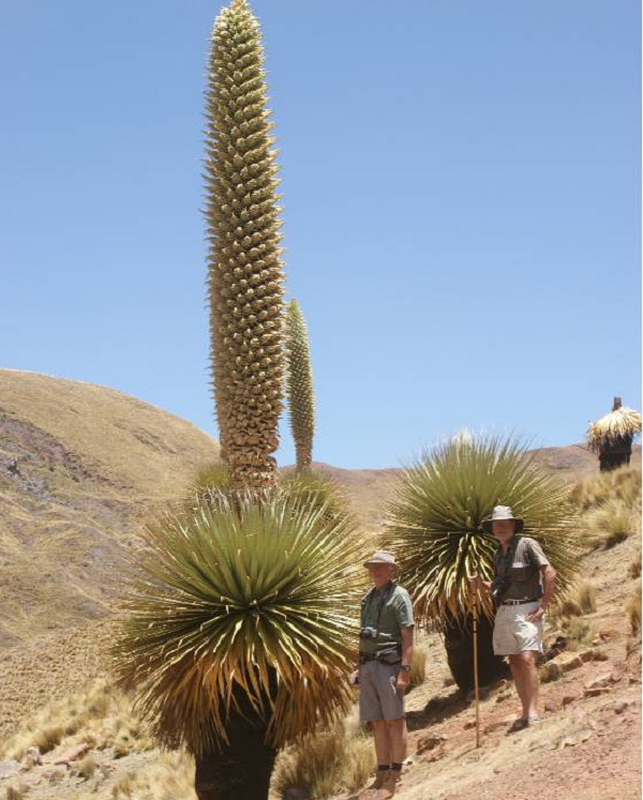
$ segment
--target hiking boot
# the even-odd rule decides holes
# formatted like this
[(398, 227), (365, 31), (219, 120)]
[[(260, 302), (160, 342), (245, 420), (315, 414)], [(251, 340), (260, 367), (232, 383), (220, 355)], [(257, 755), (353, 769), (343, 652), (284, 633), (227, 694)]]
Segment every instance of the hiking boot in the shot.
[(367, 787), (367, 790), (377, 790), (381, 789), (384, 785), (388, 776), (389, 776), (390, 770), (378, 770), (375, 779), (371, 785)]
[(520, 718), (514, 721), (507, 733), (511, 733), (522, 730), (533, 725), (539, 725), (542, 721), (539, 715), (530, 715), (532, 716)]
[(380, 791), (385, 786), (387, 777), (389, 776), (389, 770), (378, 770), (372, 784), (360, 792), (358, 796), (359, 800), (379, 800), (381, 796)]
[(528, 727), (530, 721), (526, 718), (520, 718), (515, 720), (506, 733), (512, 733), (520, 731)]
[(397, 787), (399, 785), (401, 778), (401, 770), (390, 770), (388, 773), (384, 783), (381, 789), (386, 792), (390, 792), (390, 794), (383, 796), (389, 797), (394, 795)]
[(358, 800), (378, 800), (380, 790), (369, 787), (360, 792), (358, 796)]

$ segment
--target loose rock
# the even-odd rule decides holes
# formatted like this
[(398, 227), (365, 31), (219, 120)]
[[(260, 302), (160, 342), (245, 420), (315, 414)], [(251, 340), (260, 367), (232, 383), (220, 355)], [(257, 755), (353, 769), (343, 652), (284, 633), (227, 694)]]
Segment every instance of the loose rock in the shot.
[(594, 687), (592, 688), (586, 688), (584, 694), (585, 697), (597, 697), (602, 696), (611, 692), (611, 687)]
[(49, 770), (44, 773), (45, 779), (51, 784), (55, 784), (60, 782), (64, 779), (65, 775), (65, 770), (56, 769), (54, 770)]
[(65, 751), (59, 756), (52, 761), (53, 765), (64, 764), (68, 765), (72, 762), (76, 760), (86, 753), (89, 749), (89, 745), (86, 741), (82, 743), (70, 748)]
[(445, 735), (424, 735), (419, 738), (417, 744), (416, 754), (419, 755), (428, 751), (434, 750), (438, 747), (443, 745), (449, 738)]
[(442, 758), (446, 755), (446, 750), (444, 746), (437, 747), (437, 749), (423, 753), (420, 757), (424, 763), (432, 763)]
[(32, 759), (35, 764), (41, 764), (42, 762), (40, 750), (37, 746), (27, 748), (26, 756)]
[(583, 662), (579, 655), (571, 653), (564, 653), (556, 659), (565, 673), (583, 666)]
[(576, 746), (588, 740), (592, 735), (592, 731), (589, 729), (582, 729), (570, 733), (564, 736), (559, 740), (558, 747), (561, 749), (571, 746)]
[(611, 674), (605, 674), (597, 677), (591, 681), (585, 684), (585, 690), (589, 689), (604, 688), (610, 685), (611, 681)]
[(563, 671), (560, 664), (554, 660), (545, 664), (541, 669), (540, 674), (540, 678), (543, 683), (555, 681), (561, 678), (563, 674)]
[(20, 766), (19, 762), (15, 760), (8, 760), (4, 761), (0, 761), (0, 779), (11, 777), (18, 774)]

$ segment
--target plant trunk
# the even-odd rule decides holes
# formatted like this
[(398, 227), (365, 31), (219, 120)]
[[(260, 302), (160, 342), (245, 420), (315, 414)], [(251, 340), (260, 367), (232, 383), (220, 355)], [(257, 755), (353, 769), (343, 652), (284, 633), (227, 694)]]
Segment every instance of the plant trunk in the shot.
[[(449, 616), (445, 622), (444, 640), (449, 668), (456, 683), (465, 694), (474, 688), (473, 655), (473, 618), (470, 614), (466, 618)], [(480, 686), (487, 686), (509, 676), (509, 670), (502, 657), (494, 656), (492, 644), (493, 622), (481, 613), (478, 622), (478, 673)]]
[(267, 722), (254, 717), (245, 717), (238, 712), (231, 714), (227, 730), (229, 745), (220, 750), (215, 748), (195, 757), (195, 790), (199, 800), (231, 800), (235, 798), (246, 800), (267, 800), (271, 775), (277, 750), (266, 743)]
[(630, 463), (632, 448), (632, 441), (633, 437), (624, 436), (613, 442), (604, 446), (601, 450), (599, 456), (600, 472), (608, 472)]

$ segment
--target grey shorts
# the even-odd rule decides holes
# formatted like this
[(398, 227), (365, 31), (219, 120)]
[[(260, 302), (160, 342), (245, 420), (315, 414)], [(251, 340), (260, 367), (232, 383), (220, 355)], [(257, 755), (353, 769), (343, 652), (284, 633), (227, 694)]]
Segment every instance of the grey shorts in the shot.
[(376, 660), (372, 660), (361, 664), (359, 668), (359, 712), (361, 721), (392, 720), (404, 717), (404, 691), (398, 691), (395, 686), (400, 666), (396, 664), (386, 664)]
[(542, 640), (543, 636), (543, 630), (542, 619), (535, 623), (525, 621), (524, 617), (540, 607), (540, 601), (516, 605), (502, 605), (497, 609), (493, 633), (493, 646), (494, 654), (500, 656), (513, 655), (527, 651), (543, 652)]

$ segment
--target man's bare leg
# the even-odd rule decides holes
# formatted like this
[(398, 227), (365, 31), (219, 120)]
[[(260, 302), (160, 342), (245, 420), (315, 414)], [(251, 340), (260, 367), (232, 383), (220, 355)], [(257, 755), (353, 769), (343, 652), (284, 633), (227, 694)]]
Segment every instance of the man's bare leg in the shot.
[(521, 661), (517, 655), (509, 655), (509, 663), (517, 693), (521, 702), (522, 708), (522, 717), (524, 720), (527, 716), (527, 709), (524, 685), (524, 679)]
[(387, 722), (390, 737), (392, 761), (391, 762), (392, 766), (383, 788), (389, 791), (391, 795), (395, 793), (396, 787), (401, 777), (401, 767), (406, 757), (407, 749), (407, 727), (405, 717), (395, 719)]
[(536, 651), (526, 651), (521, 654), (523, 658), (524, 681), (527, 704), (527, 717), (538, 717), (539, 683), (539, 676), (536, 664)]
[(392, 760), (391, 737), (387, 720), (377, 720), (373, 722), (374, 730), (375, 747), (376, 751), (378, 765), (390, 765)]
[[(372, 722), (374, 732), (375, 746), (378, 766), (390, 766), (392, 753), (390, 733), (388, 723), (384, 720), (377, 720)], [(382, 771), (378, 770), (374, 782), (360, 796), (371, 797), (371, 790), (378, 790), (386, 784), (390, 771), (389, 769)]]
[(539, 716), (537, 708), (539, 691), (539, 679), (535, 661), (535, 651), (526, 651), (521, 653), (509, 656), (509, 662), (523, 710), (522, 719)]
[(389, 728), (392, 753), (391, 763), (403, 763), (406, 757), (407, 749), (407, 730), (406, 719), (403, 717), (388, 722)]

